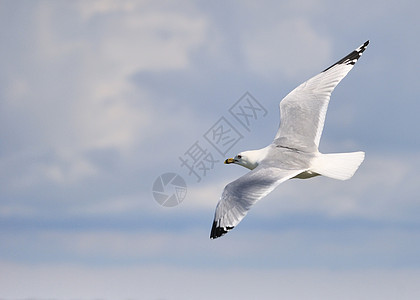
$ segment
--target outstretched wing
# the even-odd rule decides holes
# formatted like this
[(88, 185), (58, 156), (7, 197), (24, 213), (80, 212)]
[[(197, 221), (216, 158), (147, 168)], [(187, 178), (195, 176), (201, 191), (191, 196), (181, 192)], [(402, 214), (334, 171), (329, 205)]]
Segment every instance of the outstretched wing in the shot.
[(280, 103), (280, 124), (279, 129), (275, 137), (274, 143), (281, 146), (306, 151), (317, 151), (319, 144), (323, 128), (328, 105), (332, 91), (353, 67), (364, 51), (369, 43), (367, 40), (364, 44), (331, 66), (312, 78), (300, 85), (287, 95)]
[(220, 237), (236, 226), (245, 216), (252, 205), (272, 191), (281, 183), (299, 174), (306, 170), (286, 170), (273, 167), (266, 167), (261, 165), (238, 179), (230, 183), (225, 187), (220, 200), (216, 208), (213, 224), (211, 231), (210, 238), (213, 239)]

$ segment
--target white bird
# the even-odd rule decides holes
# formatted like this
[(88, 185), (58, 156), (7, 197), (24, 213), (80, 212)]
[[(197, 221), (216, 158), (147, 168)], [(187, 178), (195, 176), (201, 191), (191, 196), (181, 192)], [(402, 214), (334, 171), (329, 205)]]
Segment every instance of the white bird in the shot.
[(241, 152), (234, 157), (225, 160), (226, 164), (234, 163), (252, 170), (226, 186), (216, 209), (210, 238), (215, 239), (225, 234), (236, 226), (245, 216), (252, 205), (275, 189), (280, 184), (288, 179), (295, 178), (305, 179), (320, 175), (341, 180), (346, 180), (352, 177), (364, 159), (364, 152), (325, 154), (319, 153), (318, 148), (323, 128), (328, 105), (332, 91), (353, 67), (370, 42), (366, 40), (364, 44), (325, 70), (300, 85), (287, 95), (280, 103), (280, 126), (272, 144), (262, 149)]

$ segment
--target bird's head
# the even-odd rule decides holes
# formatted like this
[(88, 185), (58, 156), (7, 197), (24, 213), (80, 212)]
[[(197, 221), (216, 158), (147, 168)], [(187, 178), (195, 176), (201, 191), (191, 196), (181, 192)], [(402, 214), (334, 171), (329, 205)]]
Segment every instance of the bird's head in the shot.
[(249, 169), (252, 170), (257, 167), (261, 159), (261, 158), (259, 154), (259, 150), (254, 150), (252, 151), (245, 151), (238, 154), (233, 158), (229, 158), (225, 160), (224, 164), (232, 164), (232, 163), (240, 165)]

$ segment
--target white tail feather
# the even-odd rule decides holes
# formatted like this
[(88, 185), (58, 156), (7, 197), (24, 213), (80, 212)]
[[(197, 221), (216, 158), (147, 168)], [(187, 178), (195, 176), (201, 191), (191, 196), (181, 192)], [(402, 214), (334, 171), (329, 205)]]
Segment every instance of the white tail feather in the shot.
[(315, 160), (311, 169), (311, 171), (315, 172), (321, 175), (332, 178), (342, 180), (346, 180), (351, 178), (364, 160), (365, 154), (364, 152), (353, 152), (349, 153), (320, 154)]

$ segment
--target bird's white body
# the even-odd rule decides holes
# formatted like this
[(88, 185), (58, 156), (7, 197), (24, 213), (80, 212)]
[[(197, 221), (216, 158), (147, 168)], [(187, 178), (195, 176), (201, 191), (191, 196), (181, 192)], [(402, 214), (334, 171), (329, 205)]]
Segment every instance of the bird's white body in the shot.
[(261, 149), (245, 151), (237, 155), (234, 159), (234, 163), (235, 163), (251, 170), (255, 169), (262, 161), (271, 158), (267, 157), (272, 153), (276, 153), (276, 158), (280, 154), (289, 160), (284, 161), (299, 161), (298, 157), (304, 157), (304, 159), (298, 167), (301, 168), (304, 160), (307, 165), (307, 169), (293, 178), (305, 179), (320, 175), (321, 175), (335, 179), (346, 180), (352, 177), (364, 159), (365, 153), (361, 151), (356, 152), (344, 153), (323, 154), (319, 152), (309, 153), (300, 152), (296, 150), (282, 148), (271, 145)]
[(222, 236), (237, 225), (244, 217), (252, 205), (272, 191), (281, 183), (292, 178), (305, 179), (320, 175), (336, 179), (343, 180), (351, 178), (364, 159), (364, 152), (321, 154), (318, 149), (331, 93), (340, 81), (347, 75), (368, 45), (368, 41), (333, 65), (300, 85), (286, 96), (280, 103), (280, 126), (272, 144), (262, 149), (241, 152), (233, 158), (227, 159), (224, 163), (235, 163), (251, 170), (251, 171), (226, 186), (217, 207), (210, 237), (215, 238)]

